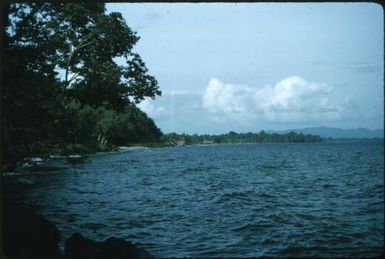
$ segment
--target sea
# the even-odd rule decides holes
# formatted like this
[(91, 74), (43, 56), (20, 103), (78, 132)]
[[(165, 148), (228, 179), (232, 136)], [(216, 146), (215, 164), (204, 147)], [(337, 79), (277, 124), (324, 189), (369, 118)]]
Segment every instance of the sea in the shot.
[(312, 143), (219, 144), (135, 149), (122, 152), (90, 155), (85, 163), (72, 165), (63, 162), (67, 169), (58, 171), (21, 173), (4, 176), (5, 202), (22, 205), (56, 224), (61, 235), (60, 245), (63, 250), (64, 240), (76, 232), (94, 240), (102, 241), (112, 236), (123, 238), (145, 249), (155, 257), (350, 257), (360, 258), (378, 256), (384, 253), (384, 140), (353, 140), (349, 141), (328, 141)]

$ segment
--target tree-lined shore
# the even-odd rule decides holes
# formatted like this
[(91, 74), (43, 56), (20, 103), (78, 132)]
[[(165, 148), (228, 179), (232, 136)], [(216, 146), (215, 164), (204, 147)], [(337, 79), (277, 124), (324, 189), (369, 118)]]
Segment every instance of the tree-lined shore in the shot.
[(117, 12), (107, 13), (103, 3), (82, 3), (39, 2), (35, 3), (17, 3), (3, 4), (2, 50), (2, 141), (3, 145), (2, 164), (4, 171), (12, 170), (26, 158), (35, 156), (46, 157), (53, 154), (66, 155), (116, 150), (118, 146), (144, 145), (152, 147), (196, 144), (227, 143), (297, 142), (320, 141), (318, 136), (300, 134), (292, 132), (287, 134), (241, 133), (230, 132), (226, 134), (212, 135), (163, 134), (154, 121), (135, 105), (147, 98), (154, 98), (161, 95), (160, 88), (156, 79), (149, 72), (144, 62), (138, 54), (134, 52), (134, 47), (140, 38), (126, 23), (121, 14)]
[(2, 112), (3, 164), (10, 169), (24, 158), (38, 154), (57, 153), (90, 152), (111, 150), (113, 146), (147, 142), (158, 142), (162, 133), (151, 118), (134, 105), (147, 98), (154, 98), (161, 94), (157, 80), (149, 74), (144, 62), (133, 49), (140, 37), (128, 26), (120, 13), (115, 12), (107, 14), (104, 3), (77, 3), (39, 2), (37, 3), (3, 3), (2, 52)]
[(164, 134), (161, 138), (162, 143), (168, 143), (171, 145), (179, 145), (202, 144), (216, 144), (239, 143), (271, 143), (294, 142), (317, 142), (322, 141), (322, 138), (317, 135), (306, 134), (291, 132), (284, 134), (279, 134), (275, 133), (269, 134), (262, 130), (258, 133), (254, 133), (250, 132), (246, 133), (238, 133), (231, 131), (229, 133), (216, 135), (202, 134), (204, 135), (192, 134), (194, 135), (172, 133)]

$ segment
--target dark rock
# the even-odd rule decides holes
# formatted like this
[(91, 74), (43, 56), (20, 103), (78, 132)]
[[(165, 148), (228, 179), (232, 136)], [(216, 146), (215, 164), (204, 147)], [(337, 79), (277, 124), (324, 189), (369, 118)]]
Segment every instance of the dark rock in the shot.
[(81, 235), (79, 233), (75, 233), (69, 238), (65, 241), (65, 250), (64, 252), (66, 257), (73, 259), (93, 259), (97, 258), (97, 246), (96, 242), (92, 241), (93, 240), (86, 239)]
[(149, 258), (153, 258), (153, 256), (146, 251), (147, 250), (141, 248), (137, 248), (139, 251), (139, 258), (147, 259)]
[(151, 258), (150, 254), (148, 254), (145, 250), (137, 248), (136, 246), (125, 240), (121, 238), (117, 238), (111, 237), (104, 241), (99, 244), (99, 259), (105, 259), (109, 258), (114, 259), (140, 258)]
[(81, 234), (76, 233), (66, 240), (65, 245), (65, 254), (66, 258), (71, 259), (116, 259), (139, 258), (153, 258), (150, 254), (143, 249), (139, 248), (127, 241), (121, 238), (116, 238), (112, 237), (102, 242), (97, 243), (91, 240), (84, 238)]
[(4, 256), (15, 259), (110, 259), (145, 258), (152, 258), (152, 256), (143, 249), (137, 247), (124, 239), (112, 237), (102, 242), (96, 242), (85, 238), (77, 232), (65, 241), (65, 254), (60, 253), (58, 245), (60, 238), (59, 232), (54, 224), (47, 220), (22, 208), (7, 205), (4, 209), (3, 220), (3, 236)]
[(4, 255), (13, 258), (28, 258), (30, 259), (37, 258), (41, 259), (46, 258), (58, 258), (60, 255), (58, 244), (60, 237), (58, 230), (54, 224), (43, 218), (20, 207), (4, 207), (3, 224)]

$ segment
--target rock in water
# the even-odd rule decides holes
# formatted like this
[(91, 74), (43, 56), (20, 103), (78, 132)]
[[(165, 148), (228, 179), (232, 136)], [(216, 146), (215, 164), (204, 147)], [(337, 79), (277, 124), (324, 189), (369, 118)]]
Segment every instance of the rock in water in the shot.
[(4, 207), (3, 224), (4, 255), (13, 258), (25, 258), (32, 259), (37, 258), (41, 259), (48, 258), (58, 258), (60, 255), (58, 244), (60, 237), (59, 233), (55, 225), (47, 220), (22, 208), (12, 207)]
[(143, 249), (139, 248), (127, 241), (121, 238), (117, 238), (113, 237), (109, 238), (102, 242), (97, 243), (91, 240), (84, 238), (80, 233), (76, 233), (66, 240), (65, 245), (65, 255), (67, 259), (117, 259), (140, 258), (153, 258), (150, 254)]
[(96, 242), (92, 240), (84, 238), (81, 234), (76, 233), (66, 240), (65, 245), (65, 256), (60, 253), (58, 245), (60, 238), (59, 232), (54, 224), (47, 220), (22, 208), (7, 205), (4, 209), (3, 220), (3, 224), (4, 256), (15, 259), (96, 259), (116, 259), (139, 258), (152, 258), (152, 256), (143, 249), (137, 247), (124, 239), (112, 237), (102, 242)]
[(145, 250), (138, 248), (134, 245), (127, 241), (121, 238), (117, 238), (111, 237), (104, 241), (99, 244), (99, 259), (106, 258), (122, 259), (131, 258), (151, 258), (151, 255), (146, 252)]
[(79, 233), (75, 233), (69, 238), (65, 241), (65, 250), (64, 252), (66, 257), (73, 259), (96, 259), (97, 257), (97, 246), (96, 242), (92, 241), (93, 240), (86, 239), (80, 234)]

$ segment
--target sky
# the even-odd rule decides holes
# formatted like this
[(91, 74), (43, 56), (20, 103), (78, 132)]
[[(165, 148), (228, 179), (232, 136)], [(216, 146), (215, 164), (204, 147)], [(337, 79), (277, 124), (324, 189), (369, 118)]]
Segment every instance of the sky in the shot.
[(164, 133), (174, 132), (192, 134), (219, 134), (231, 131), (242, 132), (258, 132), (262, 130), (279, 130), (321, 126), (348, 128), (364, 127), (371, 129), (383, 128), (384, 120), (384, 62), (383, 8), (373, 3), (137, 3), (108, 3), (107, 12), (121, 12), (129, 27), (141, 37), (133, 50), (142, 57), (150, 73), (158, 80), (162, 95), (154, 100), (148, 98), (137, 106), (147, 113)]

